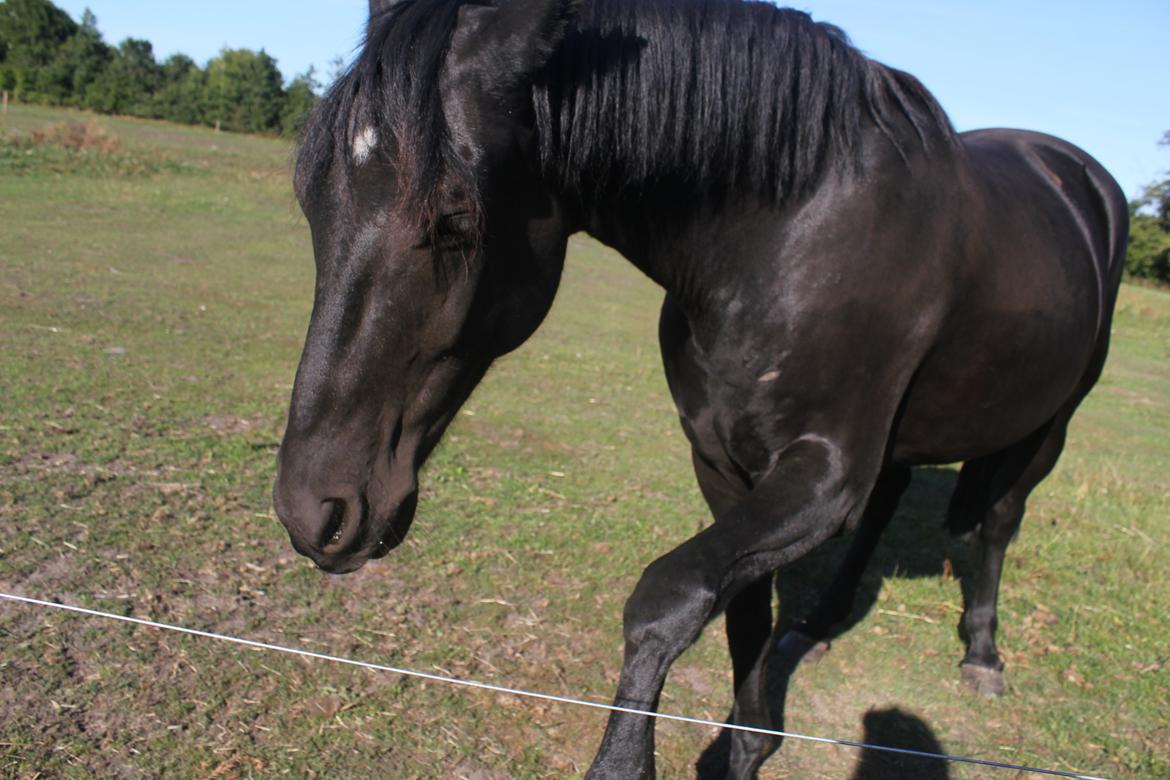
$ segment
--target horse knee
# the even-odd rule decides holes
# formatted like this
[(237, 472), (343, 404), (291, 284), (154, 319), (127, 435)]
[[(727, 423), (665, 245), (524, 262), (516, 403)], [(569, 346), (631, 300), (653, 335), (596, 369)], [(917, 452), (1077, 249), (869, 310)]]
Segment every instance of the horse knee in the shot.
[(700, 578), (693, 567), (685, 567), (667, 558), (662, 558), (648, 565), (623, 610), (623, 632), (626, 642), (635, 647), (650, 643), (668, 648), (680, 643), (683, 649), (695, 638), (712, 615), (717, 599), (717, 592)]

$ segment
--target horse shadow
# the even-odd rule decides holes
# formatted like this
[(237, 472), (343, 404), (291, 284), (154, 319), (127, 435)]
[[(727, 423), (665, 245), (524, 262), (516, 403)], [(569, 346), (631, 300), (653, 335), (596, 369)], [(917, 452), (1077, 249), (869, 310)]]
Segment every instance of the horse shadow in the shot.
[[(861, 741), (870, 744), (941, 755), (943, 749), (930, 727), (919, 717), (896, 708), (868, 711), (863, 719), (864, 735)], [(944, 760), (864, 748), (850, 780), (904, 780), (911, 777), (917, 780), (949, 780), (948, 764)]]
[[(884, 580), (890, 577), (957, 577), (966, 603), (969, 596), (978, 553), (974, 546), (954, 537), (944, 526), (947, 505), (957, 482), (958, 472), (944, 468), (916, 468), (912, 482), (901, 500), (896, 514), (884, 531), (861, 580), (849, 616), (834, 627), (826, 640), (828, 644), (860, 623), (879, 602)], [(797, 626), (810, 614), (833, 579), (848, 549), (850, 538), (840, 538), (827, 543), (779, 571), (775, 585), (779, 600), (775, 637)], [(869, 711), (863, 721), (866, 743), (935, 753), (942, 750), (928, 725), (917, 717), (896, 709)], [(948, 778), (946, 764), (939, 760), (864, 749), (851, 780), (875, 780), (911, 777), (935, 780)], [(776, 652), (774, 642), (767, 666), (767, 694), (774, 729), (785, 729), (785, 706), (789, 681), (801, 662), (822, 652), (824, 647), (804, 648), (807, 652)], [(730, 753), (731, 732), (724, 730), (706, 749), (695, 766), (699, 780), (726, 777)], [(961, 654), (960, 645), (956, 645), (956, 663)], [(959, 628), (956, 636), (966, 641)]]

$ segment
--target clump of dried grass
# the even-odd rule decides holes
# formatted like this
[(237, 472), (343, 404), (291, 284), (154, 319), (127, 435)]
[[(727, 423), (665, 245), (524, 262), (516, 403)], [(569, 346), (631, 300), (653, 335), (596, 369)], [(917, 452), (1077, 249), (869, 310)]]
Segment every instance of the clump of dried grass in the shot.
[(56, 175), (89, 175), (127, 177), (149, 176), (166, 171), (177, 172), (191, 169), (161, 150), (141, 145), (127, 145), (95, 118), (84, 121), (68, 121), (52, 124), (26, 135), (16, 134), (0, 135), (0, 172), (30, 175), (45, 173)]
[(83, 122), (71, 121), (53, 124), (32, 133), (29, 138), (33, 144), (63, 148), (75, 152), (93, 152), (104, 154), (120, 152), (123, 147), (120, 140), (94, 119)]

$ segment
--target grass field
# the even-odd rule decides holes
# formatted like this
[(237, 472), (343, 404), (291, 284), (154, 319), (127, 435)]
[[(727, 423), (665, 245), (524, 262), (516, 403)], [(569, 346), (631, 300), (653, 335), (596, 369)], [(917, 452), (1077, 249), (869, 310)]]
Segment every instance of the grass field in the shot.
[[(423, 475), (424, 499), (407, 545), (352, 577), (328, 578), (294, 555), (269, 505), (274, 456), (310, 306), (312, 263), (306, 227), (290, 194), (288, 143), (134, 120), (98, 119), (114, 149), (74, 152), (30, 141), (30, 133), (83, 115), (14, 105), (0, 127), (0, 573), (0, 590), (358, 658), (608, 702), (620, 663), (620, 608), (643, 566), (693, 533), (706, 516), (661, 373), (654, 336), (659, 293), (619, 258), (586, 238), (574, 237), (562, 292), (547, 324), (522, 350), (500, 362), (466, 407)], [(974, 557), (940, 530), (953, 470), (921, 471), (882, 547), (851, 625), (821, 662), (798, 669), (785, 690), (786, 729), (1127, 778), (1170, 777), (1170, 294), (1127, 286), (1123, 290), (1107, 374), (1074, 421), (1064, 460), (1034, 495), (1021, 536), (1010, 552), (999, 614), (1010, 695), (986, 701), (959, 683), (961, 582)], [(602, 713), (452, 688), (1, 602), (0, 607), (0, 777), (142, 777), (499, 778), (575, 777), (585, 772), (605, 725)], [(1013, 774), (970, 766), (891, 762), (856, 750), (788, 741), (764, 768), (764, 778), (991, 778)], [(721, 719), (729, 705), (729, 665), (718, 625), (671, 672), (663, 711)], [(782, 620), (794, 620), (829, 576), (841, 546), (831, 545), (781, 576)], [(701, 727), (663, 724), (657, 729), (661, 777), (686, 777), (713, 734)]]

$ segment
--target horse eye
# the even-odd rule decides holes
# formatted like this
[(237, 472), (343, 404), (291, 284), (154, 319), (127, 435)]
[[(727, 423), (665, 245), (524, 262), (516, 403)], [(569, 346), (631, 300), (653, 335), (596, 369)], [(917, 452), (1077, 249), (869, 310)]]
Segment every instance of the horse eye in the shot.
[(442, 251), (456, 251), (463, 250), (469, 242), (473, 239), (476, 227), (474, 216), (469, 212), (455, 212), (441, 215), (437, 218), (430, 243), (433, 248)]
[(436, 233), (458, 236), (470, 235), (475, 227), (473, 215), (466, 211), (462, 211), (439, 215), (436, 224)]

